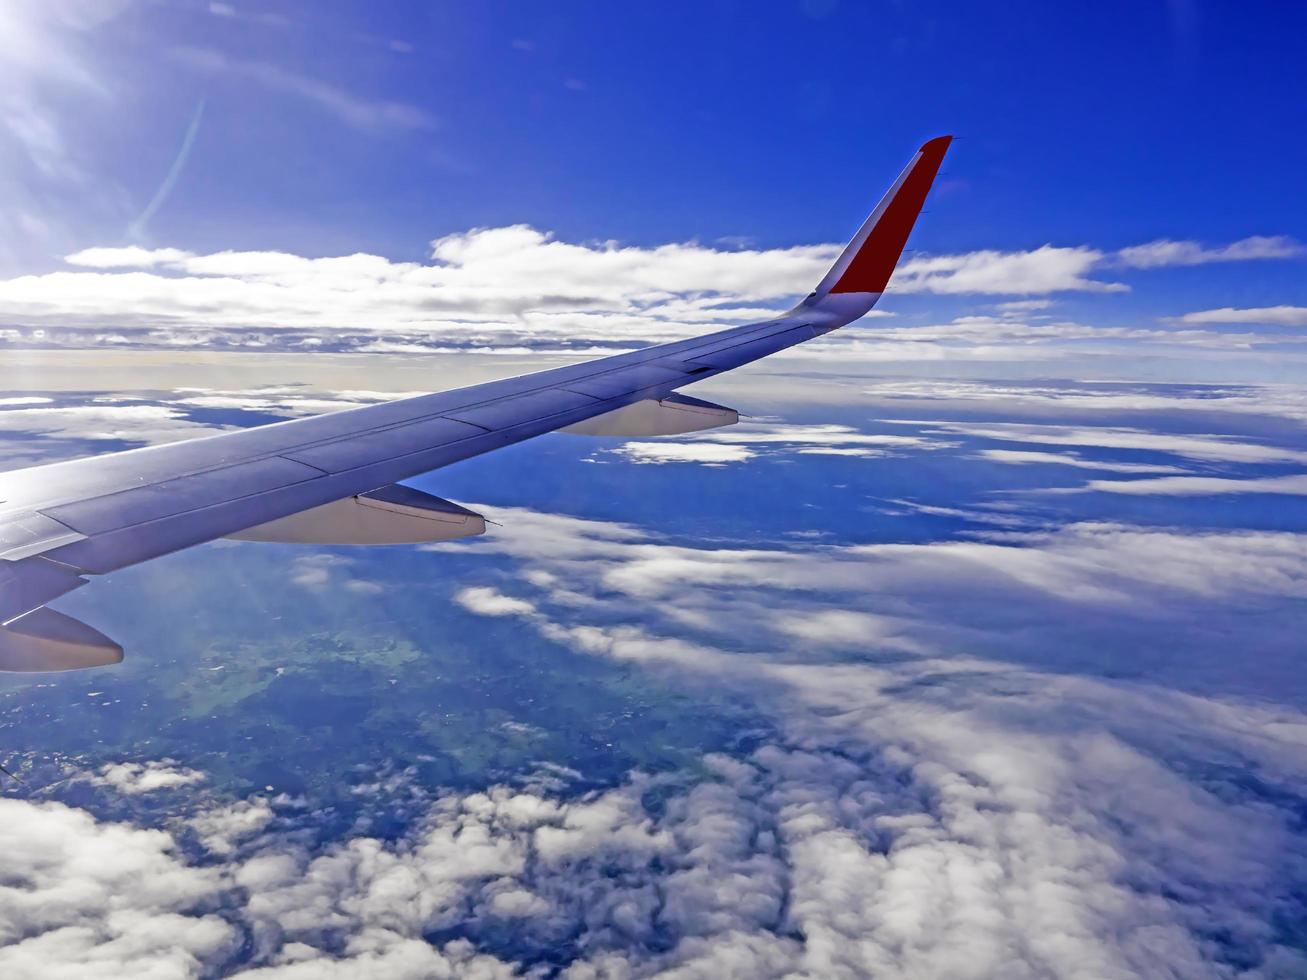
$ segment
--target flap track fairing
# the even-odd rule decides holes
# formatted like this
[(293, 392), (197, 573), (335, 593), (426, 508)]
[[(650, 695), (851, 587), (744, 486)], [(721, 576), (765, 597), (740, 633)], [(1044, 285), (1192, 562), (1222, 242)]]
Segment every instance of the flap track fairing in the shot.
[(673, 435), (721, 427), (737, 423), (740, 415), (735, 410), (706, 401), (675, 393), (660, 399), (645, 399), (563, 428), (559, 431), (576, 434), (601, 436), (644, 437)]
[(375, 545), (408, 544), (451, 540), (483, 533), (487, 527), (483, 516), (451, 502), (404, 485), (396, 484), (305, 510), (228, 536), (239, 540), (288, 543), (308, 543), (332, 545)]

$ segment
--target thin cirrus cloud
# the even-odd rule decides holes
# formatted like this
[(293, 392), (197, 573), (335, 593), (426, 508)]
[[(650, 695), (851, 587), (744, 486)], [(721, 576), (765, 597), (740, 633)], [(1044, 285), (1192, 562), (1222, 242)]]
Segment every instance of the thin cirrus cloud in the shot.
[(435, 128), (438, 122), (430, 113), (414, 105), (392, 100), (365, 98), (325, 81), (288, 70), (276, 64), (231, 58), (218, 51), (208, 48), (181, 46), (170, 52), (176, 61), (195, 70), (220, 77), (247, 80), (271, 90), (301, 99), (332, 115), (350, 127), (369, 132), (425, 130)]

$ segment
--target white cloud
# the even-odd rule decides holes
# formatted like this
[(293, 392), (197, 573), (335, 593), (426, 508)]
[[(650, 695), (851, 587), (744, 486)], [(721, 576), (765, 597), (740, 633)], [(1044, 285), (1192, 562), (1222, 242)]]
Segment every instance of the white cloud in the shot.
[[(1222, 975), (1202, 937), (1215, 921), (1267, 914), (1279, 899), (1262, 902), (1257, 893), (1294, 887), (1278, 877), (1293, 815), (1210, 793), (1140, 747), (1140, 739), (1233, 740), (1241, 752), (1259, 753), (1278, 717), (1299, 718), (1293, 709), (1258, 710), (1046, 672), (1024, 676), (1001, 663), (929, 656), (943, 638), (977, 637), (975, 621), (922, 630), (935, 609), (960, 610), (954, 596), (1014, 611), (1032, 607), (1026, 589), (1075, 605), (1066, 622), (1080, 622), (1093, 606), (1186, 610), (1185, 597), (1203, 597), (1206, 609), (1260, 594), (1303, 596), (1307, 551), (1295, 534), (1201, 534), (1097, 525), (976, 542), (824, 549), (795, 553), (686, 548), (626, 539), (614, 525), (565, 522), (569, 538), (590, 537), (567, 556), (553, 551), (549, 518), (516, 511), (506, 517), (525, 533), (477, 544), (518, 556), (547, 594), (557, 580), (610, 597), (615, 587), (632, 605), (605, 609), (626, 627), (539, 605), (527, 621), (547, 636), (585, 652), (712, 679), (762, 705), (802, 747), (769, 745), (748, 758), (715, 764), (723, 784), (694, 791), (712, 800), (712, 843), (688, 853), (749, 862), (746, 907), (720, 865), (674, 872), (689, 885), (682, 922), (696, 925), (648, 968), (713, 971), (730, 962), (750, 975), (1076, 975), (1145, 975), (1184, 963), (1186, 976)], [(917, 657), (886, 666), (813, 659), (812, 646), (760, 656), (768, 632), (863, 651), (891, 649), (905, 636)], [(917, 620), (873, 612), (930, 597)], [(1301, 774), (1294, 743), (1283, 742), (1267, 756)], [(832, 592), (854, 592), (823, 610), (784, 596), (795, 589), (827, 603)], [(660, 859), (671, 868), (698, 838), (672, 824), (682, 848)], [(775, 894), (788, 896), (788, 928), (777, 929)], [(1010, 644), (1014, 621), (999, 614), (994, 637)], [(1211, 895), (1192, 905), (1163, 880)], [(700, 611), (698, 636), (685, 636), (686, 606)], [(630, 969), (630, 953), (613, 951), (606, 963)], [(711, 640), (720, 634), (749, 654), (729, 653)], [(1271, 947), (1266, 962), (1293, 954)]]
[(155, 267), (162, 264), (175, 265), (191, 257), (191, 253), (172, 248), (147, 249), (139, 246), (118, 246), (114, 247), (92, 247), (67, 255), (64, 260), (69, 265), (102, 269)]
[(902, 498), (894, 498), (889, 501), (891, 506), (878, 508), (884, 513), (896, 516), (906, 513), (959, 519), (972, 523), (1012, 529), (1027, 529), (1034, 525), (1040, 525), (1042, 521), (1033, 521), (1022, 515), (1004, 512), (1007, 508), (1002, 505), (993, 503), (981, 505), (971, 509), (933, 504)]
[(273, 809), (265, 798), (258, 797), (248, 800), (239, 800), (232, 803), (210, 807), (188, 820), (186, 826), (195, 831), (204, 847), (215, 855), (225, 856), (233, 854), (241, 842), (263, 831), (274, 819)]
[(622, 247), (612, 243), (568, 244), (521, 225), (449, 235), (432, 243), (433, 263), (395, 263), (371, 254), (315, 259), (275, 252), (227, 252), (199, 256), (172, 250), (96, 248), (74, 253), (68, 260), (100, 271), (64, 271), (0, 281), (0, 311), (19, 322), (267, 329), (349, 328), (368, 332), (397, 331), (442, 336), (451, 342), (496, 347), (527, 341), (573, 342), (593, 337), (618, 340), (663, 338), (704, 332), (706, 324), (763, 319), (773, 312), (757, 305), (807, 291), (838, 253), (834, 245), (763, 251), (721, 251), (691, 243), (646, 248)]
[(735, 425), (658, 442), (630, 441), (606, 452), (641, 464), (682, 463), (698, 463), (714, 466), (747, 461), (758, 457), (791, 454), (880, 458), (893, 452), (911, 449), (938, 449), (952, 444), (940, 440), (894, 434), (866, 433), (849, 426), (834, 424), (802, 424), (759, 422), (743, 422)]
[(971, 293), (988, 294), (1037, 294), (1068, 291), (1116, 292), (1128, 290), (1125, 284), (1092, 279), (1089, 275), (1103, 264), (1104, 252), (1085, 246), (1065, 247), (1046, 245), (1027, 252), (1004, 252), (985, 250), (959, 255), (915, 257), (903, 263), (895, 273), (889, 288), (895, 292)]
[(1094, 348), (1098, 345), (1127, 343), (1136, 349), (1142, 346), (1241, 351), (1272, 345), (1307, 345), (1307, 336), (1245, 331), (1225, 332), (1203, 329), (1108, 327), (1066, 322), (1027, 322), (1011, 312), (997, 316), (979, 315), (958, 316), (948, 323), (892, 327), (854, 326), (790, 352), (789, 356), (829, 356), (837, 349), (842, 357), (875, 355), (883, 358), (912, 359), (937, 355), (959, 356), (977, 349), (991, 357), (1021, 356), (1022, 348), (1039, 347), (1038, 356), (1048, 356), (1049, 346)]
[[(43, 975), (166, 976), (227, 972), (239, 950), (241, 975), (258, 978), (512, 976), (565, 952), (564, 976), (1142, 976), (1228, 977), (1228, 961), (1269, 976), (1302, 969), (1304, 958), (1281, 945), (1272, 923), (1299, 912), (1301, 843), (1291, 789), (1307, 777), (1301, 746), (1307, 720), (1297, 709), (1212, 699), (970, 656), (987, 631), (1011, 650), (1032, 618), (1079, 627), (1093, 610), (1111, 608), (1110, 622), (1152, 601), (1152, 617), (1237, 606), (1253, 596), (1307, 596), (1307, 546), (1293, 533), (1207, 533), (1090, 525), (984, 541), (775, 550), (675, 546), (633, 527), (516, 510), (503, 514), (514, 532), (469, 547), (503, 553), (528, 601), (477, 585), (456, 595), (472, 611), (519, 617), (525, 627), (589, 655), (625, 659), (671, 683), (705, 684), (758, 710), (769, 726), (747, 752), (699, 758), (693, 775), (632, 773), (615, 785), (586, 793), (505, 784), (429, 797), (424, 815), (399, 841), (353, 835), (315, 850), (305, 845), (306, 829), (264, 798), (212, 804), (170, 833), (102, 822), (60, 805), (0, 800), (0, 843), (22, 888), (0, 889), (0, 926), (19, 940), (0, 948), (0, 969), (12, 976), (39, 962)], [(197, 832), (210, 852), (199, 865), (185, 859), (171, 834)], [(560, 584), (605, 601), (587, 606), (558, 600)], [(1049, 617), (1041, 595), (1076, 611)], [(1250, 797), (1246, 771), (1271, 788)], [(990, 624), (976, 617), (988, 605), (1002, 610)]]
[(180, 858), (174, 838), (164, 831), (138, 829), (126, 824), (97, 822), (89, 813), (56, 803), (36, 803), (0, 797), (0, 848), (5, 853), (6, 887), (0, 889), (0, 973), (8, 977), (56, 977), (95, 976), (125, 980), (131, 977), (157, 978), (200, 975), (204, 963), (220, 963), (240, 948), (239, 931), (212, 911), (220, 897), (223, 881), (216, 870), (193, 867)]
[[(153, 344), (184, 336), (193, 345), (246, 331), (266, 331), (262, 344), (305, 331), (360, 332), (355, 346), (384, 331), (389, 349), (429, 349), (432, 343), (493, 349), (659, 340), (702, 333), (708, 326), (763, 320), (812, 287), (841, 249), (833, 244), (763, 250), (714, 248), (694, 242), (638, 247), (609, 242), (568, 243), (523, 224), (449, 234), (432, 242), (431, 262), (398, 262), (367, 254), (313, 258), (273, 251), (197, 254), (174, 248), (94, 247), (70, 253), (67, 269), (0, 280), (0, 315), (13, 324), (76, 330), (154, 331)], [(1035, 295), (1067, 290), (1112, 291), (1126, 286), (1092, 278), (1093, 270), (1106, 267), (1104, 253), (1091, 248), (1046, 246), (1027, 252), (980, 251), (963, 255), (918, 257), (903, 263), (891, 289), (900, 293)], [(839, 335), (846, 354), (850, 338), (911, 356), (929, 353), (909, 346), (1128, 340), (1230, 349), (1286, 340), (1197, 329), (1100, 328), (1071, 323), (1028, 324), (1018, 318), (1043, 308), (1049, 300), (1027, 299), (1002, 304), (996, 317), (962, 317), (947, 325)]]
[(1177, 318), (1180, 322), (1200, 324), (1260, 324), (1276, 326), (1296, 327), (1307, 326), (1307, 307), (1282, 305), (1278, 306), (1240, 309), (1227, 307), (1188, 313)]
[(693, 438), (698, 440), (755, 447), (771, 446), (816, 448), (821, 447), (853, 447), (889, 450), (904, 449), (930, 449), (939, 445), (938, 441), (892, 433), (866, 433), (850, 426), (830, 423), (807, 424), (760, 422), (744, 422), (727, 428), (694, 434)]
[[(1001, 411), (1020, 412), (1074, 409), (1095, 412), (1154, 412), (1217, 411), (1307, 420), (1307, 394), (1299, 384), (1242, 385), (1232, 384), (1187, 385), (1158, 383), (977, 381), (927, 378), (877, 380), (874, 387), (862, 389), (862, 395), (871, 401), (899, 406), (917, 403), (924, 409), (933, 410), (943, 405), (991, 414)], [(833, 389), (843, 404), (856, 397), (848, 385)]]
[(1009, 301), (997, 304), (997, 309), (1006, 314), (1017, 314), (1037, 312), (1054, 306), (1054, 301), (1047, 299), (1032, 299), (1026, 300)]
[(696, 463), (711, 466), (719, 466), (729, 463), (744, 462), (753, 458), (756, 454), (746, 446), (701, 442), (651, 442), (631, 441), (607, 452), (638, 464)]
[(1123, 265), (1138, 268), (1199, 265), (1222, 262), (1288, 258), (1302, 255), (1304, 251), (1302, 244), (1286, 236), (1251, 236), (1225, 246), (1210, 248), (1189, 240), (1180, 241), (1164, 239), (1122, 249), (1116, 253), (1117, 261)]
[(155, 791), (193, 785), (205, 779), (203, 772), (180, 766), (171, 758), (137, 763), (126, 762), (104, 765), (92, 781), (110, 787), (119, 792), (131, 795), (136, 795)]
[(490, 616), (524, 615), (533, 612), (535, 607), (531, 603), (502, 594), (498, 590), (487, 587), (475, 587), (462, 590), (456, 594), (455, 601), (469, 611), (479, 615)]
[(1132, 495), (1183, 496), (1204, 496), (1238, 494), (1254, 494), (1307, 495), (1307, 474), (1247, 478), (1230, 478), (1195, 476), (1178, 476), (1124, 481), (1104, 480), (1092, 480), (1080, 489), (1093, 491)]
[[(768, 623), (790, 615), (779, 599), (785, 593), (818, 597), (843, 609), (858, 595), (865, 612), (870, 596), (886, 601), (924, 591), (936, 602), (993, 595), (999, 606), (1021, 594), (1041, 594), (1061, 600), (1130, 607), (1158, 590), (1175, 590), (1193, 597), (1307, 596), (1307, 538), (1287, 532), (1187, 532), (1096, 523), (1077, 524), (1051, 531), (1012, 532), (989, 540), (955, 540), (924, 544), (876, 544), (791, 550), (689, 547), (659, 543), (624, 525), (585, 521), (511, 508), (488, 508), (514, 532), (460, 544), (459, 549), (500, 552), (521, 559), (578, 589), (587, 580), (597, 581), (596, 591), (658, 604), (678, 595), (682, 611), (713, 596), (695, 590), (726, 589), (731, 596), (758, 589), (778, 603), (767, 616)], [(427, 550), (448, 550), (450, 545), (433, 545)]]
[(12, 406), (47, 405), (52, 403), (54, 399), (44, 396), (14, 396), (8, 397), (0, 398), (0, 407), (8, 408)]
[[(313, 593), (327, 593), (342, 588), (359, 595), (375, 595), (384, 591), (380, 583), (356, 577), (350, 570), (355, 564), (355, 559), (346, 555), (325, 552), (298, 556), (292, 561), (287, 580), (292, 584)], [(251, 547), (260, 547), (257, 542)]]

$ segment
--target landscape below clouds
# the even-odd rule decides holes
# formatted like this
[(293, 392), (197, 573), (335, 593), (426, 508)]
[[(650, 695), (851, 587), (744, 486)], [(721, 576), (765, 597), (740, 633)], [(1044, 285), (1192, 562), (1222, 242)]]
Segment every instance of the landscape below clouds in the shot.
[[(1307, 449), (1300, 396), (1280, 386), (881, 377), (793, 359), (768, 372), (720, 378), (698, 393), (743, 409), (740, 426), (657, 441), (550, 436), (421, 478), (417, 485), (481, 509), (497, 523), (484, 538), (424, 548), (338, 549), (220, 542), (98, 580), (60, 605), (124, 642), (128, 660), (109, 671), (4, 681), (0, 722), (12, 783), (0, 831), (16, 885), (0, 889), (0, 966), (9, 974), (133, 976), (220, 973), (265, 977), (791, 975), (1280, 977), (1307, 968), (1296, 923), (1304, 916), (1307, 691), (1300, 662), (1307, 583)], [(15, 393), (0, 408), (5, 450), (32, 461), (155, 442), (379, 400), (414, 388), (411, 363), (360, 357), (350, 375), (370, 385), (239, 385), (245, 354), (190, 369), (210, 383), (135, 391), (120, 377)]]

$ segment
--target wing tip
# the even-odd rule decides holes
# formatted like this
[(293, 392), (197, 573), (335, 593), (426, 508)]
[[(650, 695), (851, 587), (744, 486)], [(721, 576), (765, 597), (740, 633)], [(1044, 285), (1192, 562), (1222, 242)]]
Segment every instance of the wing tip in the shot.
[(839, 270), (838, 277), (829, 288), (829, 293), (854, 293), (881, 294), (888, 284), (953, 139), (953, 135), (940, 135), (925, 142), (854, 240), (828, 276)]
[(947, 134), (935, 137), (922, 144), (918, 151), (924, 155), (937, 155), (941, 156), (946, 152), (954, 138), (953, 134)]

